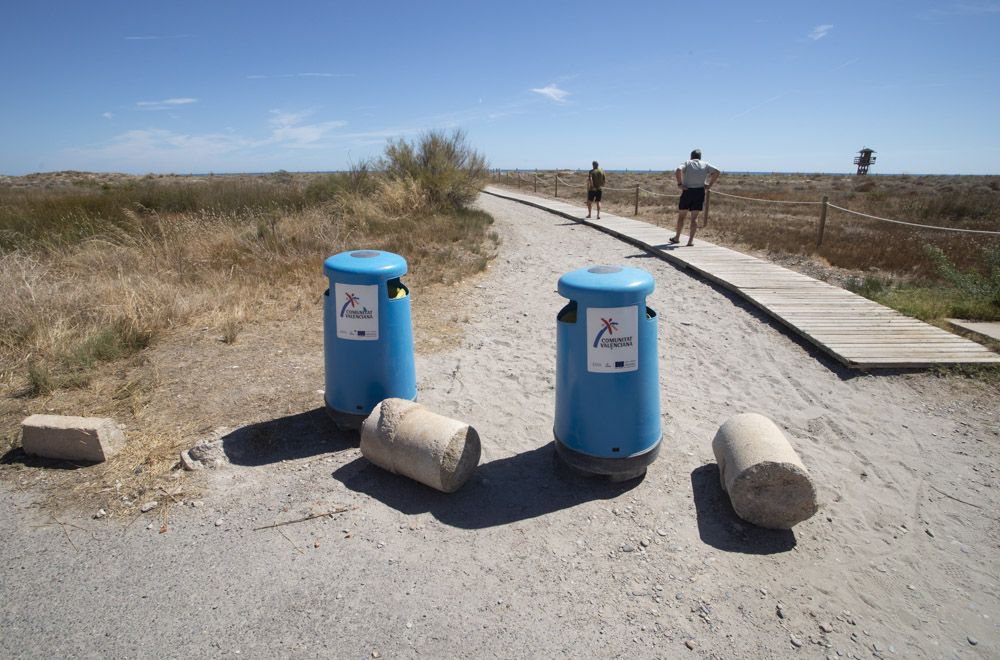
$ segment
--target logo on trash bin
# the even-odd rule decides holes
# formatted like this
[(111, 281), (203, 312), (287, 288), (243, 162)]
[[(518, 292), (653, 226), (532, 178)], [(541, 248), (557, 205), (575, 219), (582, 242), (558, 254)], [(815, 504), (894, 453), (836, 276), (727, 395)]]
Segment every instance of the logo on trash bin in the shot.
[(602, 326), (596, 335), (594, 340), (593, 347), (596, 348), (599, 346), (602, 336), (606, 333), (610, 336), (614, 334), (619, 325), (613, 318), (601, 318)]
[(360, 309), (356, 309), (360, 303), (360, 299), (355, 293), (347, 292), (345, 295), (346, 301), (342, 307), (340, 313), (340, 318), (369, 319), (373, 318), (373, 312), (362, 305)]

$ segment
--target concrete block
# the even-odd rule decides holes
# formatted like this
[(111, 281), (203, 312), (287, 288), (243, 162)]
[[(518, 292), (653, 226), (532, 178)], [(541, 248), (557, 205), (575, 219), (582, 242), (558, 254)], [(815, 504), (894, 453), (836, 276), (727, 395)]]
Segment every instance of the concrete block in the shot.
[(124, 446), (125, 436), (121, 429), (111, 418), (100, 418), (51, 415), (31, 415), (22, 422), (22, 446), (26, 453), (53, 459), (89, 462), (103, 462), (115, 454)]
[(462, 486), (477, 468), (481, 453), (480, 439), (475, 429), (467, 424), (429, 411), (419, 404), (403, 399), (390, 398), (379, 402), (362, 425), (360, 447), (362, 454), (371, 462), (391, 472), (403, 475), (443, 492), (453, 492)]
[(743, 519), (757, 526), (774, 529), (788, 529), (812, 516), (818, 509), (816, 489), (805, 467), (780, 428), (765, 416), (754, 413), (745, 413), (730, 418), (719, 429), (713, 441), (713, 451), (719, 466), (722, 488), (728, 493), (735, 512)]

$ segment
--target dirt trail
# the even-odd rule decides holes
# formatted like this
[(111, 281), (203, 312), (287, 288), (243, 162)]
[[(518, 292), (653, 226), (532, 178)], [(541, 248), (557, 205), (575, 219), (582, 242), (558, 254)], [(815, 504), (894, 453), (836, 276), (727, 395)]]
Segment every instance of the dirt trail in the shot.
[[(999, 396), (974, 381), (917, 374), (867, 376), (844, 371), (790, 337), (738, 300), (625, 244), (561, 218), (486, 196), (480, 206), (494, 215), (503, 243), (488, 272), (429, 301), (414, 292), (419, 397), (430, 409), (474, 424), (483, 439), (483, 465), (461, 492), (447, 496), (375, 468), (359, 456), (355, 437), (335, 431), (318, 407), (323, 383), (321, 315), (314, 306), (287, 322), (256, 325), (233, 346), (179, 339), (152, 352), (162, 383), (154, 396), (190, 412), (183, 428), (239, 427), (223, 439), (230, 466), (181, 476), (172, 485), (183, 505), (162, 496), (160, 507), (131, 521), (93, 520), (91, 509), (50, 516), (32, 494), (1, 483), (0, 655), (324, 657), (500, 656), (657, 657), (995, 657), (1000, 651), (998, 561)], [(616, 485), (576, 478), (554, 464), (551, 437), (554, 396), (556, 282), (561, 273), (593, 263), (624, 263), (651, 271), (658, 287), (648, 303), (659, 312), (664, 448), (643, 481)], [(717, 426), (744, 410), (764, 413), (786, 430), (820, 487), (823, 509), (792, 532), (763, 531), (738, 521), (720, 489), (710, 443)], [(340, 508), (353, 507), (345, 513), (269, 529), (255, 528)]]

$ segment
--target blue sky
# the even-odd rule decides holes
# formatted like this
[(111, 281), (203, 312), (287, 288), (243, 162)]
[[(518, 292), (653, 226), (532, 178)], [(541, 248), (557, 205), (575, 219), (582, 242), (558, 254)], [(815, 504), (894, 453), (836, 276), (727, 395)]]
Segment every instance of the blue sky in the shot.
[(5, 1), (0, 25), (0, 174), (71, 169), (141, 173), (335, 170), (383, 152), (387, 138), (412, 138), (429, 129), (460, 127), (494, 166), (508, 168), (587, 167), (593, 158), (609, 169), (672, 169), (696, 146), (712, 164), (728, 170), (847, 172), (857, 149), (869, 145), (879, 153), (874, 173), (1000, 174), (1000, 0), (817, 2), (477, 2), (224, 2)]

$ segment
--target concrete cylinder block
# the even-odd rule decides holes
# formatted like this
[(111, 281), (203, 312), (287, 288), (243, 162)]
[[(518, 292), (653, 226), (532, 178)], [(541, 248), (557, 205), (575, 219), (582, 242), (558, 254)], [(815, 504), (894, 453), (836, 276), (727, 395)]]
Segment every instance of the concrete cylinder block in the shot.
[(391, 472), (403, 475), (443, 492), (453, 492), (460, 488), (477, 468), (481, 453), (480, 439), (475, 429), (468, 424), (436, 414), (409, 400), (390, 398), (378, 403), (362, 425), (360, 447), (363, 456), (373, 463)]
[(719, 467), (722, 489), (728, 493), (735, 512), (743, 519), (757, 526), (774, 529), (788, 529), (812, 516), (818, 509), (816, 489), (805, 467), (782, 431), (774, 422), (761, 414), (745, 413), (730, 418), (719, 429), (713, 441), (713, 450)]

